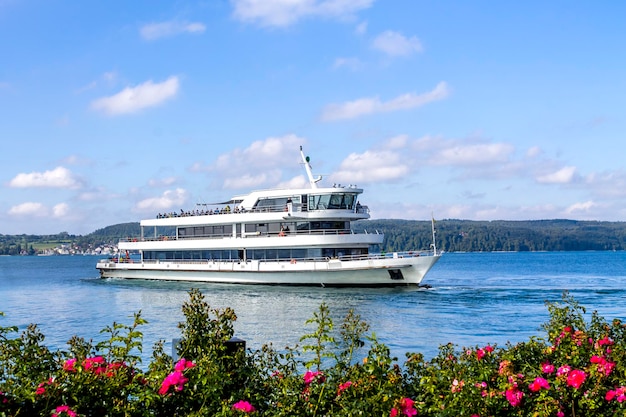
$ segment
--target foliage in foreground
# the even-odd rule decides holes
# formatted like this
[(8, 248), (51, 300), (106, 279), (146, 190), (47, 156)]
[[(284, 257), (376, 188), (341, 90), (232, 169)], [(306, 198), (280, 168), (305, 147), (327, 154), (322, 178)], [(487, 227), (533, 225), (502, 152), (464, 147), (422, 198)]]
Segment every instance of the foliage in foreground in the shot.
[(437, 356), (427, 362), (420, 353), (408, 353), (403, 365), (391, 356), (389, 349), (368, 333), (369, 327), (351, 311), (337, 329), (324, 303), (307, 323), (312, 330), (301, 338), (303, 346), (277, 351), (269, 345), (255, 352), (239, 348), (231, 343), (236, 315), (231, 309), (211, 309), (198, 290), (191, 290), (183, 308), (185, 321), (180, 323), (181, 339), (177, 346), (178, 360), (164, 353), (162, 341), (156, 344), (151, 362), (144, 371), (141, 367), (142, 334), (138, 329), (146, 322), (137, 314), (132, 325), (114, 324), (101, 331), (109, 336), (107, 341), (96, 344), (76, 337), (68, 341), (68, 351), (52, 351), (44, 345), (44, 336), (32, 324), (19, 335), (17, 327), (0, 327), (0, 416), (165, 416), (178, 415), (201, 416), (410, 416), (622, 416), (626, 414), (626, 329), (618, 319), (609, 324), (594, 312), (587, 322), (584, 308), (565, 293), (562, 302), (548, 304), (550, 319), (544, 326), (546, 338), (533, 337), (526, 342), (500, 347), (490, 345), (459, 349), (451, 344), (441, 346)]

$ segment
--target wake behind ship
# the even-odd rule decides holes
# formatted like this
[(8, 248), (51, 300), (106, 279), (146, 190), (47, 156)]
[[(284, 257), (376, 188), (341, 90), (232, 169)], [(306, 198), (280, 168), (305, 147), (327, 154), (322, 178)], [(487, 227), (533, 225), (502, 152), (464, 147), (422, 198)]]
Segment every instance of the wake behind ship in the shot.
[[(309, 181), (309, 188), (254, 191), (246, 195), (234, 197), (229, 201), (186, 212), (162, 214), (140, 222), (140, 237), (121, 240), (118, 244), (119, 252), (127, 255), (98, 261), (96, 266), (102, 278), (152, 279), (243, 284), (342, 286), (396, 286), (419, 285), (427, 273), (440, 258), (433, 240), (432, 250), (376, 254), (368, 252), (371, 246), (383, 244), (384, 234), (376, 232), (357, 233), (350, 229), (351, 222), (370, 218), (369, 209), (358, 200), (363, 190), (354, 186), (317, 188), (321, 177), (314, 178), (309, 161), (300, 147), (300, 153)], [(139, 259), (131, 259), (129, 253), (139, 253)]]

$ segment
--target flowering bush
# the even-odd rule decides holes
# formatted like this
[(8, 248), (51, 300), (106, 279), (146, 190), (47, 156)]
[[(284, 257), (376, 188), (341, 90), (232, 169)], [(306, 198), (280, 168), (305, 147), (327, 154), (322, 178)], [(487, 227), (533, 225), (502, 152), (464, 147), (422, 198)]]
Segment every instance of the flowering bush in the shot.
[(503, 346), (488, 345), (459, 348), (452, 344), (440, 346), (438, 355), (427, 361), (420, 353), (408, 353), (402, 365), (374, 335), (368, 335), (369, 326), (351, 311), (337, 330), (324, 303), (306, 324), (313, 329), (300, 338), (303, 346), (276, 351), (271, 345), (252, 352), (231, 344), (235, 314), (231, 309), (219, 310), (209, 308), (199, 290), (191, 290), (189, 300), (183, 306), (185, 321), (180, 324), (181, 338), (176, 350), (177, 360), (164, 353), (162, 340), (154, 346), (152, 360), (145, 370), (141, 368), (142, 333), (137, 329), (146, 322), (137, 314), (132, 325), (113, 324), (102, 331), (110, 337), (97, 345), (74, 336), (68, 343), (68, 351), (52, 351), (43, 344), (45, 339), (35, 326), (29, 326), (19, 336), (17, 327), (0, 327), (0, 416), (36, 415), (47, 416), (169, 416), (173, 415), (226, 416), (442, 416), (486, 417), (491, 416), (626, 416), (626, 328), (618, 319), (608, 323), (594, 313), (587, 317), (584, 308), (565, 293), (561, 303), (547, 304), (551, 319), (544, 325), (545, 337), (533, 337), (525, 342)]

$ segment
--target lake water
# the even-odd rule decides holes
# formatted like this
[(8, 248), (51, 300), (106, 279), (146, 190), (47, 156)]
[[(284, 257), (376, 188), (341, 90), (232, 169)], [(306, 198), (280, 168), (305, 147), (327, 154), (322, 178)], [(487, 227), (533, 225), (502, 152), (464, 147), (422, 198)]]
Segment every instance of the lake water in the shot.
[(0, 310), (6, 314), (0, 321), (0, 326), (18, 325), (22, 330), (30, 323), (37, 323), (46, 337), (46, 344), (55, 349), (65, 349), (67, 340), (76, 335), (100, 341), (99, 330), (115, 322), (131, 324), (133, 314), (140, 310), (149, 323), (141, 328), (144, 334), (144, 365), (148, 363), (154, 342), (164, 339), (169, 353), (172, 339), (180, 336), (177, 325), (183, 318), (181, 308), (192, 286), (200, 289), (212, 308), (233, 307), (238, 317), (235, 326), (235, 336), (246, 341), (248, 348), (257, 349), (268, 342), (278, 349), (299, 344), (299, 337), (312, 329), (303, 326), (324, 301), (328, 306), (337, 325), (351, 308), (370, 324), (370, 329), (403, 363), (406, 352), (422, 352), (428, 359), (436, 355), (439, 345), (451, 342), (460, 347), (525, 341), (532, 335), (543, 336), (540, 326), (549, 318), (545, 301), (559, 301), (565, 289), (590, 311), (596, 310), (607, 319), (617, 318), (626, 319), (626, 252), (549, 252), (541, 253), (446, 253), (424, 280), (431, 288), (407, 288), (381, 289), (251, 286), (101, 279), (95, 269), (96, 256), (0, 257)]

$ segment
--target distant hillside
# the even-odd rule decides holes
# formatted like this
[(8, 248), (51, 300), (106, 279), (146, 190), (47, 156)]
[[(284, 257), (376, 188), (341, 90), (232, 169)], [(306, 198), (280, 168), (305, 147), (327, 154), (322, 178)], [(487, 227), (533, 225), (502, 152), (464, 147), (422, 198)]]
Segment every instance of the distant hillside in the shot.
[(131, 236), (140, 236), (140, 227), (139, 222), (131, 222), (129, 223), (125, 223), (108, 226), (104, 228), (94, 231), (85, 237), (108, 237), (119, 238)]
[[(468, 252), (483, 251), (573, 251), (596, 250), (626, 250), (626, 222), (577, 221), (556, 219), (555, 220), (519, 221), (489, 221), (443, 220), (435, 222), (437, 248), (450, 252), (464, 251)], [(389, 252), (409, 249), (428, 249), (432, 243), (431, 222), (426, 221), (394, 220), (370, 220), (353, 223), (353, 228), (358, 231), (366, 230), (372, 232), (378, 230), (385, 233), (385, 239), (380, 249)]]

